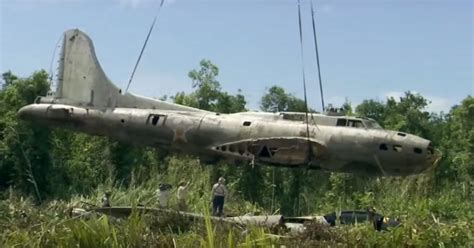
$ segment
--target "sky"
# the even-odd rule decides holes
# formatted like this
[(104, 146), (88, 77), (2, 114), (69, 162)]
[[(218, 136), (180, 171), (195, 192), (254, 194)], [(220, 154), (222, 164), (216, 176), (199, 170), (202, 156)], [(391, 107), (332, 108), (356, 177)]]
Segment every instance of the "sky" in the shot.
[[(406, 91), (418, 92), (432, 102), (425, 110), (446, 112), (468, 95), (474, 95), (474, 4), (468, 0), (314, 0), (321, 70), (326, 102), (338, 106), (347, 100), (355, 106), (365, 99), (385, 100), (387, 96), (399, 97)], [(173, 95), (179, 91), (192, 92), (192, 82), (187, 76), (189, 71), (199, 67), (200, 59), (209, 59), (220, 68), (218, 79), (223, 90), (234, 93), (241, 89), (248, 102), (247, 108), (257, 110), (262, 96), (269, 87), (276, 85), (303, 99), (302, 65), (306, 71), (307, 91), (310, 107), (317, 110), (321, 109), (309, 0), (301, 0), (304, 64), (301, 59), (298, 24), (297, 0), (166, 0), (130, 88), (130, 92), (150, 97)], [(26, 76), (39, 69), (50, 70), (55, 48), (63, 32), (72, 28), (78, 28), (86, 32), (93, 41), (99, 62), (109, 78), (121, 88), (125, 88), (153, 18), (161, 0), (0, 0), (0, 72), (11, 70), (15, 75)], [(54, 61), (53, 70), (58, 66)]]

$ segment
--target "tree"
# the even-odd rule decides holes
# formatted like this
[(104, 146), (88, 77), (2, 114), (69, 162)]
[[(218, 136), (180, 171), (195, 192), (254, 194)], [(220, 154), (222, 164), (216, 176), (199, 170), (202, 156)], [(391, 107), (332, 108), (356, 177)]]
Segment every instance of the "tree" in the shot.
[(386, 109), (387, 109), (384, 122), (384, 126), (389, 129), (402, 131), (430, 139), (429, 127), (430, 114), (422, 110), (428, 105), (428, 100), (418, 94), (414, 94), (408, 91), (397, 102), (393, 97), (387, 98)]
[(51, 131), (48, 127), (21, 120), (17, 117), (17, 111), (23, 106), (33, 103), (37, 96), (46, 95), (49, 89), (48, 74), (44, 71), (39, 71), (26, 78), (20, 78), (9, 72), (3, 74), (5, 85), (0, 92), (0, 157), (0, 188), (13, 187), (26, 194), (34, 194), (38, 200), (47, 197), (67, 197), (75, 193), (81, 194), (90, 192), (108, 179), (112, 182), (117, 180), (127, 186), (129, 182), (133, 181), (132, 174), (139, 167), (149, 168), (156, 163), (151, 150), (136, 146), (125, 144), (102, 137), (96, 137), (83, 134), (72, 133), (71, 131), (58, 129)]
[(423, 110), (428, 104), (428, 100), (419, 94), (414, 94), (408, 91), (398, 100), (390, 96), (385, 103), (372, 100), (364, 100), (361, 104), (356, 107), (356, 114), (360, 116), (372, 118), (382, 125), (386, 129), (402, 131), (420, 136), (429, 139), (433, 139), (433, 119), (436, 119), (436, 115), (429, 113)]
[(386, 107), (384, 103), (370, 99), (371, 100), (365, 100), (360, 104), (356, 107), (356, 114), (360, 116), (371, 118), (378, 122), (378, 123), (383, 124), (386, 114)]
[(454, 180), (461, 183), (467, 183), (469, 187), (462, 187), (465, 188), (474, 187), (473, 181), (474, 179), (474, 98), (471, 96), (467, 96), (458, 106), (454, 106), (446, 117), (447, 121), (444, 134), (440, 145), (445, 158), (442, 162), (437, 171), (437, 176), (440, 180), (447, 181)]
[(283, 112), (287, 111), (294, 112), (306, 112), (306, 106), (304, 101), (296, 97), (289, 93), (286, 93), (284, 89), (278, 86), (273, 86), (269, 88), (267, 93), (261, 98), (261, 102), (260, 106), (261, 110), (268, 112)]
[[(233, 113), (245, 111), (246, 100), (240, 89), (236, 95), (230, 94), (222, 90), (219, 82), (216, 78), (219, 73), (219, 68), (209, 60), (201, 60), (199, 69), (192, 70), (187, 74), (191, 80), (194, 91), (189, 94), (182, 92), (178, 93), (172, 98), (175, 103), (220, 113)], [(249, 172), (247, 167), (242, 166), (236, 169), (234, 164), (231, 165), (220, 163), (221, 166), (214, 165), (211, 170), (211, 175), (210, 182), (214, 183), (217, 178), (224, 175), (230, 176), (238, 179), (236, 185), (236, 191), (241, 192), (245, 198), (254, 202), (262, 200), (254, 194), (255, 186), (248, 187), (248, 178), (255, 178), (259, 173)], [(257, 183), (257, 180), (252, 181)]]
[(219, 68), (209, 60), (202, 59), (200, 63), (200, 68), (191, 70), (188, 74), (189, 77), (192, 81), (192, 85), (195, 90), (190, 94), (186, 94), (183, 92), (176, 94), (173, 98), (174, 102), (180, 104), (206, 110), (222, 113), (232, 113), (245, 111), (246, 100), (239, 89), (238, 93), (235, 96), (223, 91), (222, 90), (219, 82), (216, 78), (219, 73)]
[(346, 115), (351, 115), (355, 114), (353, 112), (352, 106), (348, 98), (345, 98), (345, 101), (341, 107)]
[(197, 100), (197, 107), (201, 109), (207, 110), (211, 110), (215, 108), (216, 101), (219, 97), (221, 90), (220, 84), (216, 78), (219, 74), (219, 70), (217, 66), (213, 64), (210, 60), (203, 59), (200, 63), (200, 67), (199, 70), (192, 70), (187, 74), (192, 81), (192, 85), (196, 90), (194, 93), (194, 95)]
[[(274, 196), (279, 204), (281, 214), (282, 213), (295, 215), (300, 214), (300, 210), (302, 209), (302, 205), (300, 201), (300, 197), (306, 184), (311, 184), (316, 183), (305, 178), (305, 173), (302, 168), (298, 169), (276, 168), (271, 168), (272, 172), (272, 180), (274, 179), (273, 185), (275, 192), (275, 196)], [(278, 86), (273, 86), (268, 89), (266, 94), (262, 96), (260, 106), (261, 110), (268, 112), (306, 112), (306, 105), (304, 101), (287, 92), (282, 88)]]
[(233, 113), (242, 112), (246, 110), (245, 108), (246, 102), (245, 97), (241, 94), (241, 90), (239, 90), (236, 96), (232, 95), (231, 95), (226, 92), (220, 92), (214, 110), (215, 112), (224, 113)]
[(14, 75), (13, 75), (11, 71), (8, 71), (2, 74), (2, 79), (3, 83), (2, 84), (2, 88), (4, 88), (12, 84), (14, 81), (18, 79), (18, 77)]
[(14, 185), (24, 192), (29, 193), (35, 192), (38, 200), (41, 201), (40, 195), (52, 191), (48, 182), (48, 172), (50, 168), (50, 159), (49, 155), (50, 141), (49, 143), (50, 129), (41, 127), (20, 121), (17, 116), (17, 112), (22, 106), (33, 103), (34, 99), (39, 95), (46, 95), (49, 88), (48, 75), (45, 71), (39, 71), (34, 73), (29, 78), (18, 78), (10, 72), (2, 74), (5, 84), (0, 93), (0, 126), (3, 132), (0, 138), (0, 142), (3, 147), (1, 154), (3, 158), (0, 164), (0, 186), (3, 187)]

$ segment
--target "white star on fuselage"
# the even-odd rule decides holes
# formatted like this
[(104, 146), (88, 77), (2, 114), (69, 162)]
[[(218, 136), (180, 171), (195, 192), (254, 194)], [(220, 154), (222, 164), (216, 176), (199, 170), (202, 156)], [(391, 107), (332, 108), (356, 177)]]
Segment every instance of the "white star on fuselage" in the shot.
[(189, 142), (188, 141), (186, 137), (186, 133), (193, 128), (193, 123), (188, 121), (182, 120), (178, 122), (173, 130), (174, 135), (173, 136), (173, 142), (176, 142), (181, 141), (185, 143)]

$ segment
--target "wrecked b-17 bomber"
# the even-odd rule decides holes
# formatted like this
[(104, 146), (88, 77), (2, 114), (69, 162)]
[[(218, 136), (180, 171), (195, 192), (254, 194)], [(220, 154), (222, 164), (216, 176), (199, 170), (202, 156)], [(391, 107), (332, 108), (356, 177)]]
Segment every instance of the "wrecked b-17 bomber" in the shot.
[(411, 134), (394, 131), (384, 130), (372, 119), (340, 115), (336, 113), (320, 114), (309, 113), (309, 118), (305, 118), (305, 113), (280, 113), (246, 112), (231, 114), (221, 114), (139, 96), (129, 93), (124, 93), (107, 78), (96, 57), (91, 39), (81, 31), (76, 29), (65, 32), (60, 60), (57, 89), (53, 95), (37, 98), (35, 102), (20, 109), (18, 114), (22, 118), (55, 127), (63, 127), (94, 135), (109, 136), (123, 141), (156, 147), (164, 147), (171, 150), (197, 155), (204, 159), (217, 159), (221, 158), (252, 163), (299, 168), (320, 169), (339, 172), (396, 176), (419, 173), (432, 166), (435, 158), (434, 151), (430, 141)]

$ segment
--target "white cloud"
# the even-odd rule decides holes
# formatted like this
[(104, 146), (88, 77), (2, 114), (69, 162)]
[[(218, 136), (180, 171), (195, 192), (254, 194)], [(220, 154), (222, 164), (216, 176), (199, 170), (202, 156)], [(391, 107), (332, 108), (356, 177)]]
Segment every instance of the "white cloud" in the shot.
[(446, 113), (449, 112), (450, 109), (453, 105), (451, 101), (449, 99), (440, 97), (432, 96), (426, 96), (427, 99), (432, 102), (424, 109), (429, 112), (434, 112), (438, 113), (442, 111)]

